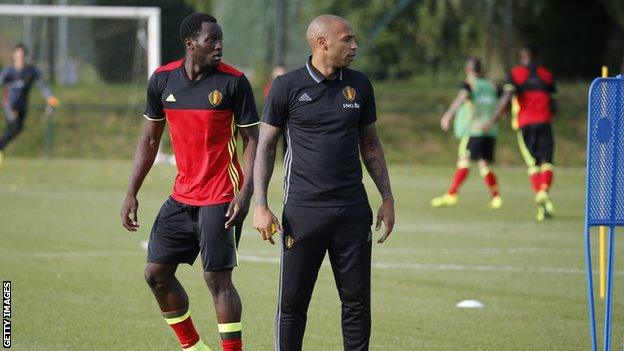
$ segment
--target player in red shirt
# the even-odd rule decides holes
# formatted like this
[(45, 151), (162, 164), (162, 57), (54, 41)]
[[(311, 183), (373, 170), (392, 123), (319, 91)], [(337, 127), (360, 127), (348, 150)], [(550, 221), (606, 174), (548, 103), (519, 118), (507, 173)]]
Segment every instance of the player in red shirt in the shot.
[[(232, 271), (237, 264), (237, 247), (243, 221), (248, 212), (250, 199), (253, 191), (251, 178), (258, 137), (257, 125), (259, 120), (250, 83), (241, 72), (222, 62), (222, 31), (215, 18), (207, 14), (195, 13), (184, 19), (180, 27), (180, 36), (186, 51), (185, 58), (158, 68), (148, 82), (147, 104), (144, 116), (147, 120), (135, 156), (133, 170), (121, 214), (123, 226), (130, 231), (136, 231), (139, 226), (137, 216), (138, 205), (137, 194), (144, 179), (153, 164), (164, 128), (168, 124), (178, 171), (172, 193), (162, 206), (153, 226), (149, 242), (145, 277), (158, 303), (166, 322), (173, 328), (184, 350), (203, 351), (211, 350), (201, 340), (194, 327), (190, 316), (188, 296), (174, 274), (180, 263), (192, 264), (201, 251), (205, 280), (212, 294), (221, 338), (221, 346), (224, 351), (242, 351), (241, 301), (231, 279)], [(236, 142), (238, 133), (242, 136), (244, 167), (240, 167), (236, 154)]]
[(519, 52), (520, 64), (512, 69), (509, 73), (504, 88), (504, 92), (493, 115), (494, 122), (501, 118), (509, 103), (515, 95), (518, 107), (517, 116), (517, 122), (512, 124), (520, 130), (517, 135), (520, 149), (528, 169), (528, 173), (535, 195), (534, 199), (539, 208), (535, 219), (541, 221), (554, 215), (554, 207), (549, 195), (553, 179), (553, 154), (554, 142), (552, 130), (553, 116), (557, 109), (556, 96), (556, 86), (551, 71), (537, 63), (537, 48), (532, 45), (526, 45)]

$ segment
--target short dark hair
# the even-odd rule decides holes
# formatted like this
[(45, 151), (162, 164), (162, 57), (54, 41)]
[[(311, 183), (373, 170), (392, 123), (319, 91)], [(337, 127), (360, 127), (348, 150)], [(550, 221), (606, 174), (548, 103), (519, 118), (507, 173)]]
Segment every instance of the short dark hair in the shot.
[(202, 13), (194, 13), (184, 18), (180, 25), (179, 33), (182, 44), (187, 39), (195, 39), (201, 30), (202, 24), (203, 22), (217, 23), (216, 18), (208, 14)]
[(479, 74), (483, 73), (482, 72), (482, 66), (480, 58), (476, 56), (469, 56), (467, 60), (467, 65), (469, 65), (470, 69)]
[(20, 49), (23, 50), (26, 55), (30, 52), (29, 51), (26, 45), (22, 43), (18, 43), (14, 46), (13, 51)]

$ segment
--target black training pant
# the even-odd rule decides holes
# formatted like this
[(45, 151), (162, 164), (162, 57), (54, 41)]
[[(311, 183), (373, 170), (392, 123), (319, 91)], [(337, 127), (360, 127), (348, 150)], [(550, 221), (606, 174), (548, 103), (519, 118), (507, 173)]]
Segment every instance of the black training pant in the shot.
[(20, 134), (22, 130), (26, 112), (25, 109), (15, 109), (11, 106), (5, 103), (3, 106), (6, 123), (6, 129), (3, 136), (0, 139), (0, 151), (4, 150), (8, 143), (13, 140), (16, 136)]
[(367, 203), (348, 206), (334, 207), (308, 207), (285, 205), (282, 222), (284, 231), (282, 238), (282, 257), (280, 266), (279, 297), (276, 321), (276, 351), (301, 351), (307, 315), (307, 310), (320, 266), (327, 250), (342, 304), (342, 326), (344, 349), (350, 351), (368, 350), (371, 327), (370, 299), (371, 251), (371, 239), (372, 211)]

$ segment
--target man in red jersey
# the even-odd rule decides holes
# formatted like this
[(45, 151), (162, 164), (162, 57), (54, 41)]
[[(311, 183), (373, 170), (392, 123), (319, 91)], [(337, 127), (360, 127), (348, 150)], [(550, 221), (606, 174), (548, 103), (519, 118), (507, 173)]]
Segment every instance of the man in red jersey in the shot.
[[(537, 48), (532, 45), (526, 45), (519, 52), (520, 64), (512, 69), (509, 73), (504, 88), (504, 92), (493, 115), (494, 123), (502, 116), (514, 94), (519, 108), (517, 115), (517, 126), (520, 130), (518, 137), (519, 146), (523, 157), (528, 168), (528, 173), (535, 195), (534, 199), (539, 208), (535, 220), (540, 221), (554, 216), (554, 206), (550, 198), (549, 193), (553, 179), (553, 154), (554, 142), (552, 130), (552, 120), (557, 107), (556, 100), (556, 88), (552, 72), (536, 62), (537, 54)], [(489, 124), (484, 129), (490, 128), (493, 124)]]
[[(148, 82), (147, 105), (144, 116), (147, 120), (135, 156), (133, 170), (121, 212), (122, 224), (128, 231), (136, 231), (139, 226), (137, 216), (138, 205), (137, 193), (155, 158), (166, 122), (169, 126), (178, 171), (172, 193), (162, 206), (153, 226), (149, 241), (145, 277), (158, 303), (166, 322), (173, 328), (184, 350), (211, 350), (201, 340), (194, 327), (190, 315), (187, 293), (174, 275), (179, 263), (193, 264), (197, 256), (201, 252), (205, 280), (212, 295), (221, 337), (221, 346), (224, 351), (242, 350), (241, 301), (231, 278), (233, 268), (237, 265), (237, 244), (240, 237), (242, 222), (247, 214), (253, 190), (251, 177), (258, 137), (257, 125), (259, 121), (250, 84), (242, 73), (221, 61), (223, 44), (221, 29), (215, 18), (207, 14), (195, 13), (184, 19), (180, 27), (180, 36), (186, 51), (185, 58), (158, 68)], [(236, 141), (238, 132), (242, 137), (244, 148), (244, 168), (240, 167), (236, 154)]]

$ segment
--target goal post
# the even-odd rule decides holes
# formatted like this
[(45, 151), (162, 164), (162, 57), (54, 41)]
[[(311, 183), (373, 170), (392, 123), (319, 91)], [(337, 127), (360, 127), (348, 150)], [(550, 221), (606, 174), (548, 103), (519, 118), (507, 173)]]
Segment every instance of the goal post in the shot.
[(147, 77), (160, 66), (161, 62), (160, 34), (161, 10), (157, 7), (140, 7), (118, 6), (86, 6), (64, 5), (18, 5), (6, 4), (0, 6), (0, 16), (48, 17), (62, 18), (65, 17), (81, 18), (128, 19), (147, 19)]

